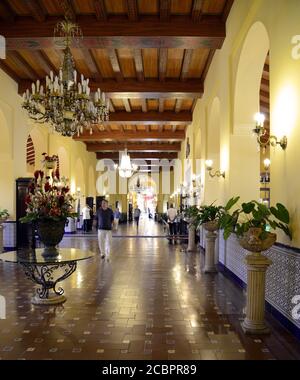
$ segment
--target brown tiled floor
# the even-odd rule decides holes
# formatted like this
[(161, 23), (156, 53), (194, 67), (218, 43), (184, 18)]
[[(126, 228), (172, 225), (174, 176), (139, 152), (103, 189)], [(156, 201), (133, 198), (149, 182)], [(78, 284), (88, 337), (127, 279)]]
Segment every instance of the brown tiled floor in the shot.
[[(128, 238), (114, 237), (113, 242), (113, 254), (110, 262), (105, 262), (98, 256), (92, 260), (79, 263), (77, 271), (63, 283), (68, 302), (58, 307), (33, 306), (30, 301), (34, 288), (33, 284), (26, 279), (21, 269), (14, 264), (0, 263), (0, 293), (7, 298), (7, 320), (0, 320), (0, 359), (160, 359), (213, 359), (300, 359), (299, 341), (296, 340), (274, 320), (267, 317), (273, 333), (267, 337), (246, 337), (242, 332), (240, 326), (245, 299), (242, 290), (221, 274), (213, 275), (204, 275), (201, 271), (203, 264), (203, 256), (198, 253), (185, 254), (180, 245), (169, 245), (164, 238)], [(61, 246), (85, 248), (98, 252), (96, 236), (90, 235), (83, 237), (66, 237)], [(162, 235), (161, 228), (150, 221), (143, 220), (139, 233), (148, 235), (152, 233)], [(135, 230), (131, 227), (122, 227), (117, 234), (135, 235)]]

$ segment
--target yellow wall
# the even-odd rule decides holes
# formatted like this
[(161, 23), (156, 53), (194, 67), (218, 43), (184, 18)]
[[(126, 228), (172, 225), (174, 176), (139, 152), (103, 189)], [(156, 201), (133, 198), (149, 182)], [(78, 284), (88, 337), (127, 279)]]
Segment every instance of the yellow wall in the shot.
[(41, 169), (42, 152), (45, 152), (51, 155), (58, 154), (60, 159), (60, 166), (62, 169), (62, 175), (68, 178), (73, 189), (80, 187), (82, 196), (96, 196), (95, 178), (96, 158), (94, 153), (88, 153), (84, 144), (80, 142), (75, 142), (71, 138), (63, 137), (55, 133), (50, 133), (46, 125), (36, 125), (28, 119), (26, 113), (21, 106), (21, 98), (17, 93), (17, 84), (0, 69), (0, 184), (0, 208), (8, 208), (12, 220), (15, 218), (15, 179), (19, 177), (27, 177), (32, 175), (27, 172), (26, 159), (26, 146), (28, 134), (30, 134), (34, 143), (35, 153), (35, 169)]
[[(300, 102), (300, 60), (293, 59), (291, 54), (293, 46), (291, 42), (293, 36), (300, 35), (300, 26), (299, 22), (300, 0), (235, 0), (227, 25), (227, 36), (221, 50), (217, 51), (205, 82), (205, 91), (203, 97), (198, 101), (194, 111), (192, 124), (188, 127), (187, 137), (195, 136), (193, 158), (201, 159), (200, 164), (204, 188), (203, 203), (209, 203), (215, 200), (221, 204), (234, 195), (240, 195), (243, 200), (259, 199), (259, 189), (260, 157), (255, 140), (251, 132), (254, 126), (253, 115), (259, 111), (259, 89), (263, 66), (268, 50), (270, 50), (271, 133), (279, 137), (288, 135), (288, 147), (284, 153), (279, 146), (271, 150), (271, 172), (272, 184), (271, 193), (272, 203), (283, 202), (291, 212), (294, 238), (292, 243), (278, 232), (280, 241), (300, 248), (300, 233), (298, 228), (300, 220), (300, 179), (296, 172), (300, 156), (299, 144), (300, 138), (300, 115), (298, 110)], [(226, 179), (210, 179), (205, 171), (204, 161), (210, 158), (215, 160), (214, 169), (226, 169)], [(219, 150), (216, 152), (216, 142), (209, 137), (212, 130), (216, 133), (216, 141), (219, 137)], [(219, 112), (214, 110), (214, 101), (217, 97), (220, 102)], [(186, 142), (182, 146), (180, 158), (184, 159)], [(216, 129), (216, 119), (220, 125)]]

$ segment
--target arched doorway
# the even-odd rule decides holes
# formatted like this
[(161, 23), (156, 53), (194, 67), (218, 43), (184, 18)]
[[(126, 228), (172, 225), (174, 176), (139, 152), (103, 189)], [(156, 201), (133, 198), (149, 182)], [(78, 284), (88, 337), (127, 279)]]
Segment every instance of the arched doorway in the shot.
[(129, 180), (128, 187), (128, 210), (137, 206), (139, 207), (143, 215), (148, 215), (154, 218), (157, 208), (157, 190), (155, 181), (147, 174), (141, 174), (137, 173)]
[(265, 26), (262, 22), (256, 22), (249, 30), (242, 46), (236, 73), (233, 116), (233, 125), (230, 144), (230, 195), (240, 195), (242, 201), (247, 201), (251, 199), (260, 199), (260, 193), (259, 176), (260, 170), (260, 155), (257, 143), (252, 132), (255, 124), (254, 120), (254, 116), (260, 109), (260, 92), (262, 75), (267, 55), (270, 49), (270, 43), (268, 33)]

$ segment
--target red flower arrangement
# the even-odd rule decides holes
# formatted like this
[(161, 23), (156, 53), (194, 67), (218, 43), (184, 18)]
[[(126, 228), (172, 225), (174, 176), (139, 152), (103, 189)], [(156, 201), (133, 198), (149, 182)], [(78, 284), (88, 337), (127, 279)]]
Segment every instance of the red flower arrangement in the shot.
[(50, 220), (58, 221), (67, 219), (69, 217), (77, 217), (77, 213), (73, 213), (73, 204), (75, 200), (70, 193), (69, 187), (65, 178), (60, 178), (60, 174), (58, 169), (56, 169), (51, 176), (45, 176), (44, 172), (39, 170), (35, 171), (33, 182), (29, 185), (28, 194), (25, 200), (27, 207), (26, 216), (20, 219), (21, 222), (26, 223), (43, 219), (44, 220)]

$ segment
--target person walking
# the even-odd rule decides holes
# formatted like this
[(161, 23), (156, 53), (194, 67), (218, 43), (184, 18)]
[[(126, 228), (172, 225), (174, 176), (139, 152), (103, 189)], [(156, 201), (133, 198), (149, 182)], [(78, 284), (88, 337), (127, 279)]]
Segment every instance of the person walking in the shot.
[(91, 210), (87, 203), (83, 208), (82, 210), (83, 220), (83, 229), (84, 233), (87, 233), (89, 230), (89, 224), (91, 217)]
[(137, 231), (139, 226), (139, 221), (141, 213), (141, 211), (137, 205), (134, 210), (134, 219), (136, 223)]
[(176, 226), (177, 211), (173, 206), (173, 204), (171, 204), (169, 209), (167, 211), (168, 220), (169, 230), (169, 234), (171, 237), (171, 239), (169, 241), (171, 244), (173, 240), (174, 244), (175, 242), (176, 229), (177, 231)]
[(114, 213), (114, 228), (116, 232), (118, 229), (119, 221), (121, 214), (118, 207), (117, 207)]
[(110, 257), (112, 239), (112, 227), (114, 219), (114, 214), (112, 209), (108, 208), (108, 203), (106, 200), (102, 200), (101, 205), (96, 213), (95, 218), (97, 222), (98, 230), (98, 241), (100, 253), (102, 259), (107, 258), (108, 261)]

